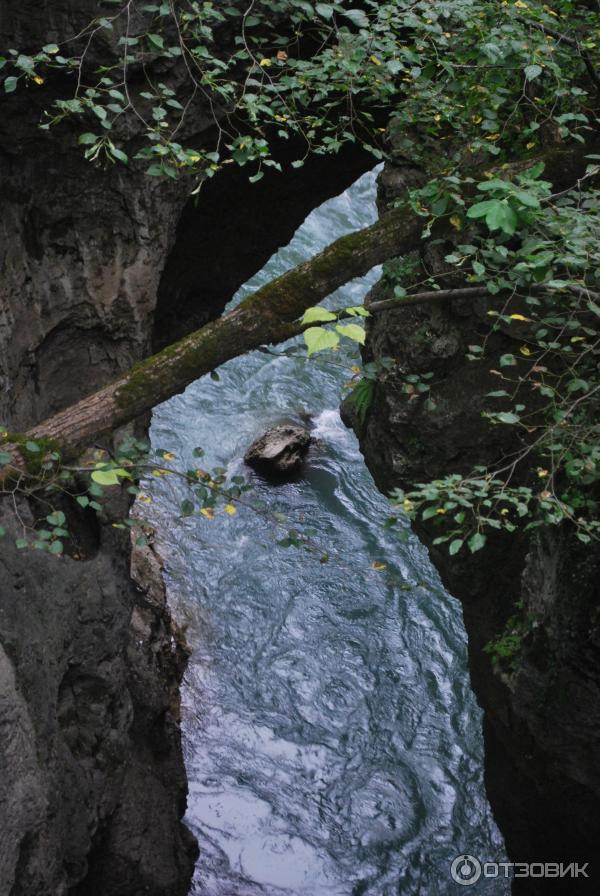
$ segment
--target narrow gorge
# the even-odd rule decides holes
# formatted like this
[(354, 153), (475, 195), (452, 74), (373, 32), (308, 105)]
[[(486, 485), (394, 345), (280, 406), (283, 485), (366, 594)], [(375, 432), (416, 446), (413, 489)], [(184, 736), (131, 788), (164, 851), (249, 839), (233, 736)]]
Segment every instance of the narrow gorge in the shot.
[[(161, 53), (190, 17), (220, 15), (220, 4), (155, 4), (119, 3), (114, 31), (104, 23), (114, 3), (26, 1), (0, 10), (3, 115), (0, 119), (0, 422), (4, 444), (31, 445), (19, 434), (111, 383), (136, 364), (231, 310), (240, 301), (349, 233), (365, 228), (396, 203), (429, 232), (427, 242), (344, 286), (324, 304), (354, 321), (364, 300), (366, 340), (307, 358), (303, 337), (239, 356), (158, 407), (92, 444), (73, 466), (113, 457), (123, 438), (147, 439), (168, 457), (250, 482), (247, 498), (221, 512), (183, 511), (190, 480), (142, 474), (142, 505), (127, 486), (106, 489), (98, 512), (63, 489), (23, 491), (30, 467), (0, 485), (0, 896), (442, 896), (463, 890), (451, 871), (453, 858), (465, 854), (490, 863), (576, 864), (582, 875), (484, 876), (471, 891), (489, 896), (593, 893), (600, 873), (596, 856), (600, 827), (600, 551), (597, 540), (583, 541), (570, 523), (488, 533), (481, 550), (449, 552), (435, 517), (385, 528), (389, 493), (513, 457), (523, 442), (486, 412), (504, 361), (524, 347), (510, 320), (490, 330), (490, 295), (411, 304), (397, 272), (411, 265), (438, 289), (458, 283), (446, 260), (473, 221), (445, 207), (427, 218), (427, 195), (406, 196), (428, 181), (406, 144), (447, 148), (430, 108), (425, 132), (414, 111), (395, 127), (378, 91), (388, 80), (417, 85), (428, 69), (405, 34), (424, 27), (423, 54), (435, 18), (455, 15), (426, 1), (403, 11), (389, 60), (374, 44), (393, 33), (370, 4), (244, 4), (233, 1), (216, 28), (214, 59), (235, 58), (232, 77), (250, 106), (235, 138), (225, 137), (232, 112), (213, 98), (227, 78), (210, 73), (185, 103), (176, 138), (210, 160), (229, 138), (230, 157), (202, 170), (199, 191), (184, 165), (150, 175), (134, 159), (144, 156), (148, 126), (143, 116), (118, 112), (103, 163), (83, 157), (90, 142), (66, 106), (62, 122), (47, 129), (49, 111), (93, 72), (109, 77), (125, 56), (124, 93), (157, 83), (162, 97), (183, 98), (194, 54)], [(552, 203), (598, 178), (597, 116), (566, 162), (569, 117), (539, 125)], [(266, 428), (282, 422), (304, 427), (313, 440), (302, 473), (287, 483), (269, 483), (243, 465), (244, 451)], [(377, 98), (364, 121), (354, 108), (367, 88), (342, 75), (342, 129), (319, 144), (318, 129), (334, 117), (326, 89), (353, 39), (367, 41), (363, 57)], [(595, 85), (594, 46), (553, 34), (544, 5), (528, 34), (574, 55)], [(478, 146), (464, 182), (471, 203), (477, 174), (492, 184), (530, 166), (531, 154), (503, 166)], [(295, 51), (300, 61), (298, 93), (265, 112), (257, 85), (272, 85)], [(48, 512), (66, 532), (60, 556), (22, 544)], [(480, 35), (480, 4), (497, 41), (528, 6), (518, 3), (508, 26), (495, 4), (466, 0)], [(362, 407), (347, 395), (368, 365), (378, 372)], [(533, 62), (522, 92), (531, 108), (543, 102)], [(52, 66), (67, 42), (82, 54), (79, 65)], [(130, 513), (148, 520), (147, 537), (138, 540), (123, 521)], [(242, 154), (265, 138), (273, 165)], [(287, 132), (287, 121), (306, 101), (309, 123)], [(469, 21), (437, 28), (446, 48)], [(328, 75), (300, 68), (324, 49)], [(45, 46), (51, 70), (21, 64)], [(247, 36), (273, 20), (264, 51)], [(428, 404), (406, 378), (428, 376)], [(483, 338), (489, 364), (467, 356)], [(452, 72), (460, 79), (476, 66), (470, 56)], [(469, 128), (486, 123), (475, 106), (466, 115)], [(106, 112), (85, 112), (100, 134)], [(10, 47), (22, 81), (10, 84)], [(152, 124), (154, 145), (161, 145), (161, 112)], [(139, 31), (147, 59), (133, 61)], [(127, 147), (128, 164), (118, 164), (118, 145)], [(555, 277), (550, 289), (578, 289)], [(501, 145), (503, 129), (482, 138)], [(572, 104), (584, 90), (579, 70)], [(171, 15), (163, 37), (156, 20)]]

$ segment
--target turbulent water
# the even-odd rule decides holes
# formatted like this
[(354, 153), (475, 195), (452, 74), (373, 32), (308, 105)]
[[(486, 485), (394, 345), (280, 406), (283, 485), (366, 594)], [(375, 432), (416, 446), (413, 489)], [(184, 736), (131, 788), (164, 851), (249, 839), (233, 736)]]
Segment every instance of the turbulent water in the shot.
[[(199, 515), (176, 518), (186, 488), (172, 477), (154, 483), (153, 515), (159, 528), (171, 599), (186, 620), (193, 651), (185, 685), (185, 746), (190, 788), (187, 822), (199, 838), (201, 851), (192, 893), (216, 896), (267, 894), (293, 896), (387, 896), (393, 894), (431, 896), (462, 891), (450, 878), (450, 861), (463, 851), (490, 861), (503, 859), (502, 842), (491, 817), (483, 789), (480, 714), (469, 686), (464, 633), (459, 605), (445, 593), (422, 547), (413, 539), (404, 545), (382, 526), (388, 510), (363, 463), (355, 438), (341, 423), (337, 408), (353, 357), (347, 349), (329, 362), (258, 353), (227, 363), (218, 382), (206, 377), (155, 411), (152, 429), (153, 445), (174, 451), (185, 466), (197, 466), (191, 455), (195, 445), (205, 448), (204, 469), (220, 465), (232, 475), (247, 474), (240, 459), (251, 440), (273, 422), (301, 417), (311, 420), (317, 441), (303, 479), (273, 488), (254, 478), (248, 501), (264, 501), (268, 511), (284, 514), (290, 525), (314, 527), (319, 548), (331, 555), (328, 563), (319, 563), (319, 554), (276, 545), (282, 534), (272, 519), (242, 507), (234, 517), (220, 510), (212, 522)], [(319, 250), (342, 233), (367, 225), (375, 218), (375, 174), (366, 175), (341, 196), (311, 213), (288, 247), (279, 252), (233, 301)], [(332, 296), (331, 308), (359, 303), (379, 271)], [(477, 893), (500, 894), (508, 891), (498, 879), (478, 883)]]

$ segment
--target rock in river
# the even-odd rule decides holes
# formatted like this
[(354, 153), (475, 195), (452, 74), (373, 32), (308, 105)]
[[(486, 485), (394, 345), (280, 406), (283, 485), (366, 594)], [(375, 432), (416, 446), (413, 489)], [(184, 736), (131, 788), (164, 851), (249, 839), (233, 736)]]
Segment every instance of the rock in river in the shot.
[(280, 424), (271, 428), (251, 444), (244, 457), (245, 462), (259, 472), (266, 475), (289, 476), (299, 471), (312, 441), (310, 434), (305, 428), (294, 424)]

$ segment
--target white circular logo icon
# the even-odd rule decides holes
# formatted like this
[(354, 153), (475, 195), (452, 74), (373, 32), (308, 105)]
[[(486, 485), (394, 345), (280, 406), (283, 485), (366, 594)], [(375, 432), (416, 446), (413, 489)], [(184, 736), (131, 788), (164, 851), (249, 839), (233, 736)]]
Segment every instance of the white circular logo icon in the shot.
[(478, 859), (469, 855), (460, 855), (453, 860), (451, 867), (451, 875), (453, 880), (457, 883), (464, 886), (469, 886), (474, 884), (480, 879), (482, 868)]

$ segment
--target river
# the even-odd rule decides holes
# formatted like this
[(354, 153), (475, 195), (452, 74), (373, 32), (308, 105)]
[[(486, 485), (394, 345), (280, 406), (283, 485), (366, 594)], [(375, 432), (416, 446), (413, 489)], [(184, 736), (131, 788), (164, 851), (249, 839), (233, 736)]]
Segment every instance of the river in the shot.
[[(327, 360), (254, 353), (221, 367), (219, 382), (206, 376), (154, 411), (152, 445), (172, 450), (184, 467), (199, 465), (191, 456), (195, 445), (205, 449), (202, 468), (225, 467), (229, 475), (248, 475), (254, 487), (246, 498), (286, 517), (290, 525), (314, 527), (316, 544), (331, 560), (319, 563), (319, 554), (276, 545), (282, 534), (270, 519), (243, 506), (232, 516), (220, 509), (212, 521), (200, 515), (177, 517), (186, 486), (172, 477), (153, 481), (152, 519), (159, 529), (170, 600), (186, 623), (192, 654), (184, 686), (184, 741), (190, 788), (187, 821), (202, 847), (192, 892), (204, 896), (433, 896), (465, 891), (450, 879), (450, 861), (463, 851), (492, 862), (504, 859), (503, 845), (484, 794), (481, 716), (469, 684), (465, 635), (459, 603), (446, 594), (424, 548), (412, 537), (404, 544), (383, 526), (388, 510), (363, 463), (354, 435), (342, 425), (337, 408), (357, 352), (350, 346)], [(343, 233), (365, 226), (375, 219), (375, 173), (369, 173), (342, 195), (313, 211), (291, 241), (235, 296), (234, 303), (259, 285), (311, 255)], [(275, 421), (298, 417), (310, 419), (317, 440), (303, 477), (290, 485), (269, 486), (243, 468), (242, 454), (253, 438)], [(330, 297), (331, 308), (359, 304), (379, 270)], [(481, 880), (474, 891), (495, 896), (509, 891), (500, 880)]]

